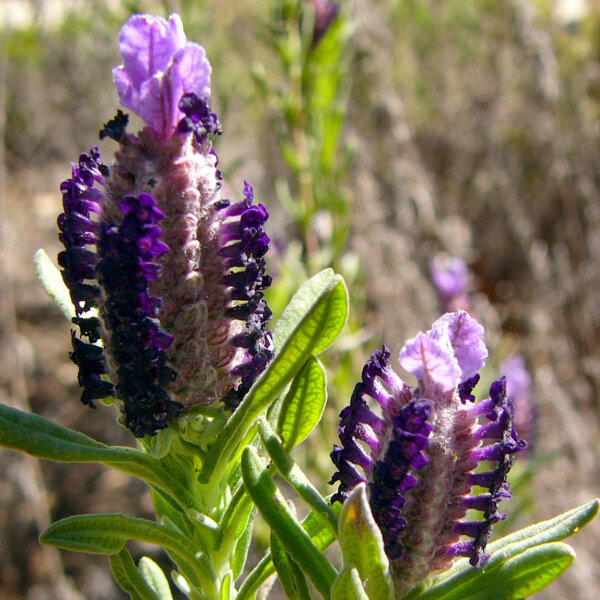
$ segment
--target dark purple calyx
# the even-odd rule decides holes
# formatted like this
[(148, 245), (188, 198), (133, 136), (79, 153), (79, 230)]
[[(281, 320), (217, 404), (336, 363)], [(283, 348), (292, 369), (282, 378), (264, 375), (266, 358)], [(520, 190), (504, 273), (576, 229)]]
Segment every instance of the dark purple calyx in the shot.
[(120, 143), (124, 143), (126, 136), (126, 129), (130, 117), (119, 109), (115, 117), (103, 125), (103, 129), (99, 133), (100, 140), (103, 140), (108, 137)]
[(414, 399), (400, 409), (398, 415), (392, 418), (392, 438), (382, 459), (377, 461), (370, 484), (370, 503), (373, 515), (382, 532), (386, 554), (392, 560), (401, 556), (404, 549), (398, 538), (407, 525), (402, 510), (405, 504), (405, 493), (416, 487), (418, 481), (414, 475), (417, 471), (427, 465), (429, 461), (423, 452), (429, 445), (429, 436), (433, 428), (428, 421), (432, 411), (431, 402)]
[(475, 402), (475, 395), (472, 393), (480, 379), (480, 375), (478, 373), (473, 376), (469, 378), (465, 381), (459, 384), (457, 388), (460, 400), (464, 405), (467, 401), (470, 402)]
[(232, 374), (241, 378), (241, 383), (226, 396), (225, 403), (231, 408), (235, 408), (273, 357), (274, 351), (272, 334), (265, 329), (272, 315), (264, 297), (264, 290), (271, 285), (272, 279), (266, 272), (266, 261), (264, 256), (268, 250), (269, 239), (264, 227), (269, 215), (263, 204), (253, 205), (254, 194), (249, 182), (244, 182), (244, 200), (238, 203), (228, 205), (224, 203), (220, 209), (223, 220), (220, 230), (221, 248), (220, 252), (227, 274), (222, 278), (222, 283), (227, 286), (233, 305), (227, 312), (227, 316), (244, 323), (244, 329), (232, 338), (231, 343), (236, 347), (244, 350), (244, 359), (233, 368)]
[(487, 556), (484, 551), (494, 523), (507, 517), (497, 509), (500, 502), (511, 498), (507, 476), (514, 460), (514, 454), (527, 448), (527, 443), (519, 438), (513, 426), (514, 408), (506, 396), (506, 379), (503, 377), (490, 385), (490, 398), (472, 406), (469, 410), (473, 416), (484, 416), (487, 422), (479, 426), (475, 431), (474, 436), (476, 440), (481, 440), (484, 444), (471, 453), (471, 459), (478, 462), (483, 461), (497, 463), (494, 469), (471, 473), (467, 482), (471, 485), (487, 488), (486, 492), (464, 498), (464, 508), (483, 511), (483, 520), (456, 523), (455, 532), (473, 538), (472, 540), (455, 544), (451, 551), (455, 555), (468, 557), (471, 565), (477, 566), (486, 560)]
[[(339, 488), (331, 500), (343, 502), (351, 490), (362, 481), (369, 481), (370, 501), (374, 516), (382, 531), (386, 548), (394, 556), (397, 552), (396, 538), (404, 526), (401, 510), (405, 501), (402, 493), (412, 488), (416, 483), (413, 473), (427, 463), (421, 451), (427, 446), (427, 438), (432, 427), (425, 422), (430, 412), (428, 403), (413, 401), (406, 395), (407, 387), (389, 365), (390, 351), (384, 345), (382, 350), (375, 350), (363, 369), (361, 382), (356, 385), (349, 406), (342, 411), (338, 430), (342, 446), (335, 446), (331, 456), (337, 470), (329, 483), (339, 482)], [(366, 397), (372, 398), (381, 406), (382, 418), (375, 414), (369, 406)]]
[(178, 107), (186, 116), (178, 123), (177, 130), (180, 133), (193, 133), (195, 139), (198, 144), (202, 144), (206, 140), (208, 136), (219, 135), (222, 133), (221, 125), (216, 114), (211, 111), (210, 98), (199, 98), (193, 93), (188, 93), (183, 95), (179, 103)]
[(97, 261), (96, 248), (99, 237), (100, 227), (98, 220), (103, 208), (105, 178), (108, 174), (108, 168), (101, 163), (99, 148), (92, 148), (89, 154), (81, 154), (78, 163), (72, 165), (72, 177), (62, 183), (60, 187), (63, 197), (63, 212), (58, 216), (59, 239), (66, 249), (58, 254), (58, 262), (62, 270), (62, 277), (69, 291), (76, 313), (72, 323), (78, 326), (82, 337), (87, 337), (90, 343), (85, 342), (72, 331), (73, 350), (69, 357), (79, 368), (78, 378), (83, 390), (81, 399), (84, 404), (94, 408), (94, 400), (113, 395), (114, 385), (101, 377), (107, 373), (107, 366), (102, 347), (95, 345), (101, 336), (101, 323), (97, 317), (83, 317), (86, 312), (98, 306), (100, 295), (95, 268)]
[(142, 193), (137, 196), (127, 195), (119, 202), (123, 217), (120, 223), (104, 222), (99, 245), (99, 261), (96, 269), (105, 294), (103, 313), (105, 325), (110, 337), (111, 356), (115, 364), (119, 383), (116, 388), (117, 396), (122, 400), (126, 426), (138, 437), (155, 434), (158, 430), (166, 427), (169, 421), (181, 411), (183, 405), (170, 399), (164, 387), (175, 378), (176, 373), (167, 363), (167, 350), (171, 344), (173, 337), (162, 330), (159, 319), (161, 300), (150, 293), (150, 284), (160, 276), (161, 266), (155, 261), (168, 252), (168, 248), (161, 240), (161, 229), (158, 223), (165, 216), (158, 208), (155, 200), (150, 194)]

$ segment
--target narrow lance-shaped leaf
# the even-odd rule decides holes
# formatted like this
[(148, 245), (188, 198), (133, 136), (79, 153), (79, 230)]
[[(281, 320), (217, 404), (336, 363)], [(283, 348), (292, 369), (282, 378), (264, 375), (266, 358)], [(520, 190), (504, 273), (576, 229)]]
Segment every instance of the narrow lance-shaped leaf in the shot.
[(393, 600), (393, 586), (389, 569), (389, 563), (384, 550), (383, 538), (371, 512), (367, 498), (365, 484), (361, 483), (353, 489), (344, 502), (340, 516), (339, 529), (339, 540), (342, 551), (345, 566), (353, 565), (357, 569), (368, 596), (371, 600)]
[(172, 549), (193, 557), (196, 550), (191, 540), (174, 530), (154, 521), (138, 518), (129, 517), (121, 514), (91, 514), (89, 515), (77, 515), (60, 520), (50, 525), (40, 536), (40, 541), (45, 544), (60, 547), (68, 550), (98, 554), (115, 554), (123, 548), (128, 540), (132, 539), (158, 545), (168, 549)]
[(331, 528), (333, 532), (337, 532), (338, 520), (336, 515), (328, 504), (295, 462), (291, 458), (283, 448), (281, 441), (272, 429), (266, 419), (260, 418), (258, 422), (259, 433), (266, 450), (277, 469), (286, 480), (297, 492), (300, 496), (323, 520)]
[[(274, 571), (271, 554), (268, 550), (265, 555), (260, 561), (252, 570), (239, 588), (238, 593), (237, 600), (247, 600), (254, 597), (254, 595), (260, 586)], [(318, 550), (323, 551), (329, 547), (337, 538), (337, 534), (334, 534), (329, 526), (324, 523), (321, 516), (317, 516), (312, 510), (307, 517), (301, 523), (302, 527), (307, 533)], [(338, 517), (342, 506), (339, 502), (330, 507)]]
[(61, 462), (98, 462), (130, 474), (143, 480), (161, 489), (185, 508), (197, 508), (197, 499), (172, 474), (169, 470), (163, 468), (161, 462), (136, 449), (126, 447), (108, 446), (83, 434), (57, 424), (43, 417), (0, 404), (0, 444), (13, 449), (21, 451), (36, 457)]
[(156, 595), (154, 591), (142, 576), (136, 567), (131, 556), (127, 550), (124, 549), (110, 557), (110, 562), (111, 570), (115, 579), (123, 591), (127, 593), (132, 600), (167, 600), (167, 596), (162, 598)]
[(575, 558), (575, 554), (571, 547), (564, 543), (554, 542), (536, 546), (516, 555), (509, 554), (492, 569), (470, 567), (474, 575), (467, 580), (456, 580), (450, 585), (435, 586), (421, 593), (409, 594), (406, 598), (416, 597), (420, 600), (487, 600), (491, 598), (500, 598), (504, 600), (519, 600), (531, 596), (545, 587), (557, 578), (571, 565)]
[(71, 300), (68, 288), (65, 285), (60, 272), (43, 249), (38, 249), (34, 255), (34, 264), (36, 274), (43, 288), (57, 305), (65, 317), (70, 321), (75, 315), (75, 310)]
[(158, 598), (160, 600), (173, 600), (169, 584), (167, 579), (161, 568), (152, 560), (148, 557), (144, 556), (139, 560), (138, 568), (143, 578), (152, 589)]
[(324, 598), (329, 599), (331, 586), (337, 574), (335, 569), (313, 543), (309, 536), (293, 516), (286, 504), (284, 499), (278, 491), (267, 470), (253, 447), (246, 447), (242, 456), (242, 472), (245, 486), (261, 514), (273, 532), (278, 538), (287, 552), (292, 554), (296, 562), (313, 582), (315, 586)]
[(128, 540), (136, 540), (160, 546), (168, 552), (186, 577), (194, 584), (210, 587), (214, 584), (214, 574), (210, 563), (205, 555), (199, 554), (196, 545), (193, 541), (176, 530), (159, 523), (144, 519), (129, 517), (121, 514), (74, 515), (53, 523), (39, 536), (42, 543), (68, 550), (98, 554), (116, 554), (124, 548)]
[(289, 390), (286, 394), (279, 412), (277, 431), (283, 441), (284, 448), (288, 451), (302, 442), (320, 421), (327, 399), (326, 375), (323, 367), (319, 360), (314, 357), (310, 357), (300, 372), (293, 380)]
[[(596, 499), (586, 504), (568, 511), (548, 520), (534, 524), (502, 538), (488, 545), (487, 550), (490, 555), (486, 566), (487, 570), (498, 561), (504, 560), (508, 555), (503, 551), (510, 546), (510, 555), (513, 556), (528, 549), (541, 544), (560, 541), (575, 533), (596, 517), (600, 506), (600, 500)], [(462, 582), (477, 576), (478, 571), (471, 568), (467, 560), (459, 560), (447, 571), (437, 576), (432, 579), (432, 586), (445, 586), (450, 587), (457, 586)], [(407, 598), (413, 598), (413, 594), (409, 594)]]
[[(498, 540), (488, 546), (490, 556), (483, 570), (472, 568), (465, 559), (459, 560), (447, 571), (433, 578), (426, 590), (419, 588), (405, 595), (405, 600), (448, 600), (452, 598), (466, 598), (467, 592), (475, 594), (478, 585), (483, 585), (481, 577), (496, 577), (495, 573), (500, 569), (506, 569), (505, 564), (519, 565), (524, 564), (529, 568), (531, 557), (548, 557), (547, 569), (541, 566), (536, 574), (537, 580), (545, 586), (558, 575), (550, 577), (553, 573), (568, 567), (572, 551), (565, 544), (556, 546), (555, 543), (577, 532), (597, 515), (600, 504), (599, 499), (566, 512), (549, 520), (532, 525)], [(536, 551), (551, 546), (546, 555), (544, 550)], [(520, 571), (516, 570), (513, 574), (518, 577)], [(558, 556), (562, 552), (565, 556)]]
[(371, 600), (365, 591), (358, 571), (353, 565), (347, 565), (339, 574), (332, 588), (332, 600)]
[(275, 535), (271, 533), (271, 552), (273, 559), (273, 563), (275, 567), (281, 584), (286, 595), (287, 600), (311, 600), (308, 584), (302, 571), (291, 557), (285, 550)]
[(348, 312), (348, 296), (344, 280), (329, 269), (310, 279), (292, 300), (282, 317), (285, 321), (280, 330), (290, 334), (284, 339), (281, 333), (277, 338), (282, 345), (278, 348), (276, 340), (276, 355), (255, 383), (228, 421), (219, 437), (211, 447), (205, 460), (199, 481), (210, 486), (216, 483), (211, 480), (226, 472), (226, 463), (236, 463), (242, 450), (241, 444), (255, 424), (257, 418), (283, 390), (289, 381), (294, 378), (309, 357), (322, 351), (339, 335), (345, 324)]

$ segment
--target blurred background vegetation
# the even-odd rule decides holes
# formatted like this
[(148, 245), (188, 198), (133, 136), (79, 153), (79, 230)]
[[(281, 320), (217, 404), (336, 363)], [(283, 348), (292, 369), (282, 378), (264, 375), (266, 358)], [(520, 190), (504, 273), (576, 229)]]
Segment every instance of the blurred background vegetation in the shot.
[[(277, 280), (269, 296), (276, 317), (305, 277), (330, 264), (345, 275), (351, 291), (352, 317), (345, 334), (327, 356), (331, 402), (305, 456), (297, 456), (321, 483), (334, 471), (329, 458), (336, 422), (370, 352), (384, 341), (397, 354), (406, 338), (429, 326), (442, 310), (429, 275), (429, 260), (440, 251), (466, 260), (473, 273), (472, 302), (488, 330), (490, 380), (506, 355), (521, 352), (531, 373), (538, 420), (535, 448), (517, 472), (519, 496), (506, 509), (517, 513), (505, 526), (510, 529), (564, 510), (600, 494), (600, 10), (598, 0), (339, 0), (340, 11), (323, 34), (315, 27), (329, 3), (324, 0), (0, 0), (0, 401), (34, 411), (109, 443), (132, 444), (130, 434), (116, 425), (110, 408), (92, 412), (80, 405), (75, 366), (68, 361), (69, 326), (36, 283), (31, 255), (41, 245), (52, 255), (58, 251), (55, 218), (61, 209), (60, 182), (70, 176), (69, 162), (96, 143), (100, 126), (113, 116), (118, 102), (109, 70), (119, 62), (116, 33), (131, 12), (181, 13), (189, 38), (204, 44), (213, 67), (213, 103), (225, 129), (216, 146), (231, 195), (237, 197), (246, 178), (272, 214), (270, 267)], [(0, 597), (9, 600), (110, 600), (123, 597), (113, 585), (105, 558), (64, 553), (38, 545), (37, 536), (50, 520), (84, 512), (118, 512), (150, 516), (151, 502), (142, 484), (100, 467), (42, 464), (0, 449)], [(539, 597), (596, 600), (600, 582), (600, 530), (595, 522), (573, 544), (579, 556), (573, 568)], [(109, 140), (100, 144), (106, 160), (114, 149)], [(155, 557), (155, 548), (138, 549)]]

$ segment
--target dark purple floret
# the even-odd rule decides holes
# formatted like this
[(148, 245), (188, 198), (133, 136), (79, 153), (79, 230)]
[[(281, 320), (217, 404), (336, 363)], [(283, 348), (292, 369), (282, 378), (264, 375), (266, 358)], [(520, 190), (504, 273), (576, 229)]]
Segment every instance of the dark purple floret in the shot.
[(209, 98), (199, 98), (193, 93), (188, 93), (183, 95), (179, 103), (178, 107), (186, 116), (178, 123), (177, 130), (180, 133), (193, 133), (197, 143), (200, 144), (210, 135), (220, 135), (222, 131), (220, 123), (216, 114), (210, 111), (211, 106)]
[(374, 518), (379, 525), (383, 535), (386, 552), (391, 559), (398, 558), (402, 552), (402, 545), (397, 538), (406, 525), (402, 512), (405, 501), (404, 493), (414, 488), (418, 484), (414, 474), (429, 463), (423, 451), (429, 446), (428, 438), (433, 428), (427, 421), (432, 411), (431, 404), (427, 401), (411, 400), (392, 420), (392, 437), (384, 456), (375, 467), (370, 485), (370, 503)]
[(478, 373), (458, 385), (458, 392), (460, 400), (464, 405), (467, 401), (474, 402), (476, 398), (472, 393), (473, 390), (479, 381), (481, 376)]
[(157, 315), (161, 302), (150, 294), (148, 285), (160, 275), (160, 266), (153, 261), (168, 253), (168, 248), (161, 240), (161, 229), (158, 223), (164, 216), (150, 194), (142, 193), (137, 196), (128, 195), (121, 200), (120, 207), (124, 214), (121, 224), (105, 223), (99, 245), (100, 260), (97, 266), (100, 282), (105, 292), (104, 319), (110, 338), (110, 343), (119, 381), (116, 391), (124, 405), (125, 425), (138, 437), (155, 434), (158, 430), (166, 427), (169, 421), (183, 409), (180, 403), (172, 401), (164, 388), (177, 374), (167, 363), (167, 352), (173, 337), (162, 330)]
[(81, 399), (84, 404), (94, 408), (94, 400), (113, 395), (114, 387), (112, 383), (101, 378), (107, 373), (107, 366), (102, 347), (95, 345), (101, 336), (101, 323), (97, 317), (82, 317), (84, 313), (97, 306), (100, 294), (95, 268), (97, 260), (96, 249), (100, 228), (97, 220), (102, 211), (104, 200), (104, 191), (94, 185), (104, 186), (107, 168), (102, 164), (98, 148), (92, 148), (89, 154), (81, 154), (78, 163), (72, 166), (72, 177), (61, 184), (64, 212), (58, 217), (59, 239), (66, 249), (58, 254), (58, 262), (62, 270), (62, 277), (70, 293), (76, 315), (73, 319), (73, 323), (78, 326), (82, 337), (87, 337), (90, 343), (83, 342), (72, 332), (73, 350), (70, 354), (70, 358), (79, 368), (78, 380), (83, 389)]
[[(329, 483), (340, 482), (338, 491), (332, 498), (332, 502), (338, 501), (343, 502), (348, 494), (359, 481), (367, 481), (366, 477), (360, 476), (356, 468), (361, 467), (366, 475), (379, 466), (371, 455), (381, 453), (382, 441), (386, 430), (392, 425), (392, 415), (387, 412), (390, 407), (390, 394), (378, 380), (384, 380), (390, 387), (399, 389), (399, 380), (389, 365), (390, 351), (384, 345), (382, 349), (374, 351), (363, 369), (361, 382), (356, 385), (351, 398), (350, 405), (342, 411), (338, 431), (343, 446), (334, 448), (331, 457), (338, 470)], [(384, 413), (384, 418), (380, 418), (369, 408), (365, 396), (371, 397), (379, 403)]]
[(224, 221), (220, 229), (222, 247), (220, 253), (229, 272), (221, 281), (230, 288), (230, 296), (235, 302), (234, 306), (228, 310), (227, 315), (234, 319), (245, 321), (245, 329), (231, 340), (234, 345), (246, 350), (244, 361), (233, 369), (233, 373), (241, 377), (241, 384), (229, 393), (225, 401), (230, 408), (235, 408), (273, 357), (274, 351), (271, 333), (265, 330), (272, 313), (264, 298), (264, 290), (271, 285), (271, 277), (266, 274), (266, 262), (264, 256), (268, 249), (269, 239), (264, 227), (269, 215), (263, 204), (253, 205), (254, 193), (249, 183), (244, 181), (244, 201), (220, 208)]
[(465, 508), (483, 511), (484, 520), (476, 522), (458, 522), (455, 529), (457, 533), (474, 538), (472, 542), (464, 542), (456, 546), (454, 550), (457, 555), (467, 556), (471, 565), (477, 566), (487, 559), (484, 550), (493, 525), (497, 521), (505, 519), (506, 515), (498, 511), (498, 503), (511, 498), (507, 476), (514, 460), (514, 453), (524, 450), (527, 446), (526, 442), (519, 439), (513, 426), (514, 408), (506, 396), (506, 381), (504, 376), (490, 385), (490, 398), (479, 403), (471, 408), (472, 414), (484, 415), (489, 423), (481, 425), (475, 432), (475, 439), (487, 441), (487, 444), (473, 451), (471, 455), (473, 460), (498, 462), (496, 468), (489, 471), (472, 473), (469, 478), (469, 484), (486, 488), (488, 492), (465, 498), (464, 503)]
[(103, 140), (108, 137), (120, 143), (124, 142), (126, 135), (126, 129), (130, 117), (119, 109), (115, 117), (103, 125), (103, 129), (99, 133), (100, 140)]
[(78, 164), (72, 166), (72, 177), (61, 184), (64, 212), (58, 217), (59, 239), (66, 249), (58, 254), (58, 261), (62, 269), (62, 277), (70, 292), (71, 298), (78, 316), (95, 306), (100, 293), (95, 281), (96, 277), (94, 268), (96, 260), (95, 247), (98, 239), (99, 225), (96, 219), (101, 212), (104, 199), (104, 191), (93, 186), (97, 184), (103, 187), (105, 171), (97, 148), (92, 148), (89, 154), (80, 154)]
[(79, 367), (78, 380), (80, 385), (83, 389), (81, 400), (83, 404), (95, 408), (94, 402), (92, 401), (114, 395), (114, 385), (109, 381), (103, 380), (101, 376), (107, 374), (107, 366), (102, 347), (96, 345), (91, 343), (86, 343), (76, 337), (75, 331), (72, 331), (72, 339), (73, 351), (70, 352), (70, 359)]

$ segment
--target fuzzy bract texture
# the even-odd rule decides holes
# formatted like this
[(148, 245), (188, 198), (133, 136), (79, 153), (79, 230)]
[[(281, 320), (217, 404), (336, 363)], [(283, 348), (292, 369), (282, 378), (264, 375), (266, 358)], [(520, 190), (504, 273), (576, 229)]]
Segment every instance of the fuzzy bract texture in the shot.
[[(505, 517), (497, 508), (501, 501), (510, 498), (506, 477), (516, 453), (527, 445), (518, 438), (513, 425), (514, 408), (506, 395), (505, 378), (492, 383), (488, 399), (475, 403), (472, 392), (479, 379), (478, 371), (484, 364), (487, 352), (483, 343), (483, 328), (464, 311), (446, 314), (435, 322), (430, 330), (408, 341), (400, 353), (400, 365), (417, 377), (418, 387), (408, 387), (390, 366), (390, 352), (386, 347), (373, 353), (363, 370), (362, 381), (357, 384), (349, 406), (342, 411), (339, 429), (341, 445), (334, 448), (332, 459), (337, 468), (331, 483), (340, 482), (333, 501), (343, 501), (353, 487), (363, 481), (367, 482), (371, 509), (381, 531), (398, 595), (404, 593), (432, 572), (447, 568), (455, 556), (467, 556), (474, 567), (486, 561), (485, 548), (493, 523)], [(479, 520), (467, 521), (465, 517), (471, 508), (483, 512)]]
[(201, 47), (187, 41), (178, 15), (168, 19), (135, 14), (124, 26), (119, 40), (124, 63), (113, 72), (123, 107), (134, 109), (147, 123), (138, 133), (127, 132), (128, 116), (121, 111), (101, 129), (100, 136), (120, 143), (110, 170), (101, 162), (98, 148), (80, 156), (70, 179), (62, 183), (64, 213), (58, 219), (61, 240), (65, 246), (58, 259), (75, 306), (80, 337), (73, 333), (73, 360), (78, 363), (83, 402), (93, 407), (95, 399), (115, 397), (123, 414), (123, 423), (137, 436), (152, 435), (169, 424), (172, 418), (192, 407), (220, 402), (233, 411), (274, 355), (272, 336), (266, 328), (272, 314), (263, 296), (270, 283), (265, 258), (270, 241), (265, 229), (269, 211), (254, 199), (253, 188), (245, 181), (242, 200), (236, 203), (225, 197), (212, 139), (222, 131), (217, 117), (211, 110), (209, 82), (210, 66)]

